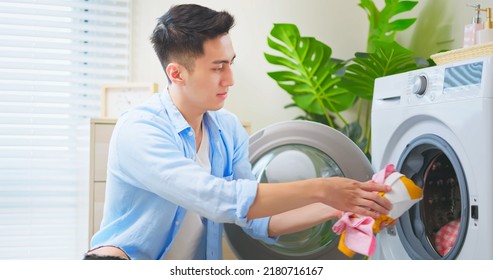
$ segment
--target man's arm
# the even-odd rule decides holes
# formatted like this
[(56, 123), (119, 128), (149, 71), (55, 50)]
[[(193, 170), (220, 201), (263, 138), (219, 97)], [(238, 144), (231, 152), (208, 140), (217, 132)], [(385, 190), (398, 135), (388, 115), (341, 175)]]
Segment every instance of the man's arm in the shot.
[(301, 231), (335, 218), (340, 218), (343, 212), (335, 209), (322, 203), (315, 203), (310, 205), (276, 215), (272, 216), (269, 223), (268, 232), (269, 236), (278, 236)]
[(321, 203), (343, 211), (349, 211), (361, 215), (377, 218), (382, 214), (387, 214), (392, 207), (391, 203), (386, 199), (379, 195), (378, 192), (386, 192), (390, 191), (390, 187), (385, 185), (375, 183), (370, 181), (366, 182), (361, 182), (347, 178), (341, 177), (332, 177), (328, 178), (317, 178), (291, 182), (277, 183), (259, 183), (256, 197), (247, 214), (247, 219), (253, 219), (268, 216), (272, 216), (303, 207), (315, 203)]

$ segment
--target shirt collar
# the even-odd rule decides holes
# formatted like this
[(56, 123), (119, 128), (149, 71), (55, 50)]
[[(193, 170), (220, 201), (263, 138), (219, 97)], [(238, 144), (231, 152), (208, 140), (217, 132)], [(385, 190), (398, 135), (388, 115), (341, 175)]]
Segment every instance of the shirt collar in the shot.
[(178, 132), (183, 132), (181, 131), (188, 129), (186, 128), (191, 128), (181, 113), (175, 105), (172, 100), (167, 90), (166, 90), (162, 92), (160, 97), (161, 101), (164, 106), (167, 113), (170, 119), (172, 124)]
[[(168, 91), (166, 90), (161, 93), (160, 99), (166, 110), (171, 121), (175, 128), (179, 133), (183, 131), (191, 128), (190, 126), (173, 102)], [(211, 114), (210, 112), (206, 112), (204, 115), (205, 126), (210, 127), (212, 123), (219, 131), (221, 131), (221, 127), (215, 118)]]

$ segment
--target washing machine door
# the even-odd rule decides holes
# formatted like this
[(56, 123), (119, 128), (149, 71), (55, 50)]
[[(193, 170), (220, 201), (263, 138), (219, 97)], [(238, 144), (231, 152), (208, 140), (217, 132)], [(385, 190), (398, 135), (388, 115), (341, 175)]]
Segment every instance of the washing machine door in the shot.
[[(284, 182), (319, 177), (326, 177), (341, 176), (363, 181), (369, 180), (374, 173), (370, 163), (362, 151), (348, 137), (336, 130), (316, 122), (295, 120), (274, 124), (256, 133), (250, 137), (250, 160), (253, 172), (259, 182), (266, 183)], [(225, 224), (225, 231), (230, 247), (239, 259), (348, 259), (337, 248), (339, 236), (333, 233), (332, 226), (335, 221), (329, 221), (300, 232), (281, 236), (277, 244), (267, 244), (249, 237), (240, 227), (233, 224)], [(352, 259), (358, 259), (362, 256), (356, 256)]]
[[(467, 183), (465, 175), (459, 158), (450, 144), (442, 138), (433, 134), (423, 134), (411, 141), (403, 152), (397, 165), (397, 169), (423, 188), (423, 200), (421, 201), (400, 217), (396, 227), (400, 242), (411, 259), (454, 259), (458, 256), (465, 241), (470, 217), (477, 219), (477, 206), (470, 207)], [(388, 228), (386, 232), (390, 235), (396, 235), (392, 228)], [(470, 213), (470, 209), (475, 213)]]

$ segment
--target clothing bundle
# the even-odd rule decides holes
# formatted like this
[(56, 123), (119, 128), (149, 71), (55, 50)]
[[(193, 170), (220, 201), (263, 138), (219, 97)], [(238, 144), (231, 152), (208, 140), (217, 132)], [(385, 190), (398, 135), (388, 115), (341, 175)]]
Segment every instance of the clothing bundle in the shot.
[(351, 257), (358, 253), (366, 256), (370, 256), (375, 252), (376, 242), (375, 234), (380, 231), (380, 225), (384, 222), (388, 224), (392, 223), (408, 210), (423, 197), (423, 190), (412, 181), (404, 175), (396, 171), (393, 164), (388, 164), (385, 168), (374, 174), (372, 178), (373, 182), (389, 185), (393, 188), (388, 192), (379, 192), (380, 195), (386, 198), (394, 205), (388, 215), (382, 215), (377, 219), (367, 216), (362, 216), (349, 212), (345, 212), (339, 220), (334, 224), (332, 229), (336, 234), (341, 235), (338, 247), (339, 250), (347, 256)]

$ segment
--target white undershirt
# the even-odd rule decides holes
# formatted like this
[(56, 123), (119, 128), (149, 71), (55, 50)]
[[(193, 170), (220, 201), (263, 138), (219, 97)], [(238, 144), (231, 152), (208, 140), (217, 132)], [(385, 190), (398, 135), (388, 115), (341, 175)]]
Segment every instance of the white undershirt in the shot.
[[(204, 234), (205, 226), (200, 215), (190, 210), (188, 210), (180, 228), (172, 244), (170, 249), (164, 258), (170, 260), (190, 260), (200, 258), (198, 255), (205, 257), (205, 241)], [(211, 171), (211, 166), (209, 156), (210, 146), (207, 128), (202, 127), (203, 134), (202, 137), (201, 144), (197, 153), (195, 161), (210, 174)], [(198, 250), (203, 250), (203, 252), (198, 252)]]

